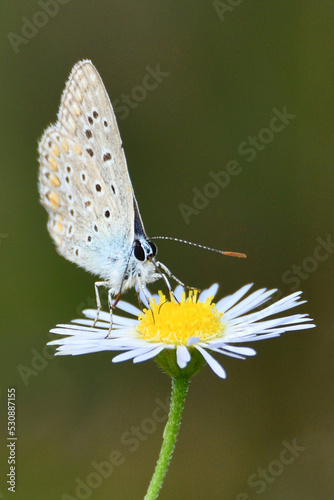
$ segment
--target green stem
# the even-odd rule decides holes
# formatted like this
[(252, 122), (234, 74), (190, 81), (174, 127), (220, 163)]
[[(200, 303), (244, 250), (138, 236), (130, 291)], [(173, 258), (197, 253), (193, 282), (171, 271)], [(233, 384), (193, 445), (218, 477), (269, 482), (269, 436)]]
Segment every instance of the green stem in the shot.
[(189, 376), (177, 375), (172, 380), (172, 390), (170, 408), (168, 419), (163, 434), (163, 442), (157, 464), (144, 500), (155, 500), (158, 496), (164, 479), (167, 472), (175, 445), (178, 432), (180, 427), (182, 414), (189, 384)]

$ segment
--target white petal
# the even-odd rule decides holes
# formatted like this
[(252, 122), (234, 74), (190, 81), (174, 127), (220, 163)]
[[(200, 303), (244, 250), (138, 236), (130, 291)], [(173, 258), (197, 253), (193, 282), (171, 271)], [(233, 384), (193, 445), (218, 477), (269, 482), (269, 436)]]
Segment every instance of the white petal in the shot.
[(133, 305), (128, 303), (128, 302), (121, 300), (120, 299), (116, 307), (134, 316), (138, 317), (139, 313), (142, 311)]
[[(230, 342), (233, 337), (238, 338), (238, 331), (240, 336), (245, 338), (250, 335), (262, 335), (266, 333), (277, 332), (285, 332), (288, 326), (292, 325), (294, 329), (298, 329), (301, 323), (306, 323), (312, 319), (303, 317), (305, 315), (294, 315), (290, 316), (281, 318), (275, 318), (270, 320), (262, 321), (250, 322), (244, 321), (233, 325), (233, 321), (229, 326), (230, 330), (230, 336), (227, 331), (226, 339)], [(313, 327), (308, 323), (307, 325), (304, 325), (300, 328), (303, 329)]]
[(178, 346), (176, 350), (176, 357), (178, 366), (182, 369), (186, 367), (191, 358), (191, 356), (186, 346), (182, 345), (180, 346)]
[[(96, 325), (103, 325), (100, 327), (108, 327), (109, 329), (110, 319), (110, 312), (100, 311), (99, 316), (99, 320)], [(136, 321), (135, 319), (131, 318), (127, 318), (123, 316), (119, 316), (118, 314), (113, 313), (112, 318), (113, 316), (113, 324), (117, 324), (124, 325), (128, 324), (129, 321)], [(92, 309), (88, 309), (82, 311), (86, 318), (90, 318), (94, 321), (95, 321), (97, 314), (97, 310)], [(83, 322), (83, 320), (81, 319), (75, 319), (71, 321), (79, 324)], [(106, 326), (105, 326), (100, 322), (104, 322), (108, 325)]]
[(233, 307), (229, 309), (228, 313), (228, 317), (233, 318), (245, 314), (249, 311), (258, 307), (268, 300), (277, 290), (277, 289), (266, 291), (266, 289), (260, 289), (250, 295), (237, 304)]
[(243, 287), (235, 293), (225, 297), (219, 301), (216, 305), (217, 309), (221, 312), (225, 312), (231, 307), (239, 301), (241, 297), (243, 297), (253, 285), (254, 284), (248, 284)]
[[(241, 323), (252, 323), (257, 322), (261, 323), (261, 319), (262, 320), (267, 317), (289, 309), (296, 306), (301, 305), (294, 301), (281, 303), (281, 300), (280, 303), (275, 303), (259, 311), (243, 316), (237, 318), (233, 318), (232, 323), (235, 325)], [(279, 318), (270, 321), (280, 321), (281, 323), (286, 319), (292, 318), (292, 315), (284, 318)], [(231, 319), (229, 316), (230, 310), (226, 314), (226, 318)], [(306, 317), (305, 313), (302, 317)]]
[(300, 324), (296, 325), (286, 326), (280, 329), (281, 333), (289, 331), (302, 330), (316, 327), (316, 325), (314, 324), (309, 324), (301, 325)]
[(225, 345), (224, 348), (224, 350), (230, 351), (237, 354), (244, 356), (253, 356), (257, 354), (255, 350), (251, 348), (247, 347), (240, 347), (229, 345)]
[(279, 337), (280, 333), (273, 332), (275, 333), (262, 334), (258, 335), (258, 334), (251, 335), (244, 338), (242, 337), (238, 338), (234, 338), (228, 341), (231, 342), (235, 343), (248, 342), (257, 341), (269, 339)]
[(73, 349), (73, 347), (69, 346), (62, 346), (58, 348), (56, 353), (54, 354), (57, 355), (70, 355), (74, 356), (79, 355), (88, 354), (96, 352), (101, 352), (102, 350), (100, 346), (92, 347), (86, 346), (80, 347)]
[[(139, 323), (137, 319), (123, 317), (113, 314), (113, 329), (115, 329), (115, 327), (122, 326), (134, 326)], [(75, 319), (77, 320), (72, 320), (72, 323), (91, 326), (94, 324), (94, 320), (90, 319)], [(109, 329), (110, 323), (110, 317), (109, 315), (108, 322), (100, 321), (100, 320), (96, 323), (95, 328), (100, 328)]]
[(214, 284), (210, 286), (210, 288), (204, 290), (200, 293), (199, 298), (198, 300), (201, 302), (205, 302), (208, 297), (215, 296), (219, 287), (219, 284), (215, 283)]
[(50, 333), (54, 334), (65, 335), (74, 335), (76, 334), (75, 329), (75, 327), (82, 329), (83, 328), (78, 326), (80, 325), (73, 325), (62, 324), (58, 324), (58, 325), (50, 330)]
[[(97, 314), (97, 310), (95, 309), (86, 309), (81, 312), (86, 316), (86, 317), (95, 320)], [(100, 311), (99, 316), (99, 320), (104, 321), (108, 323), (110, 322), (110, 312)]]
[(78, 325), (72, 324), (68, 325), (64, 324), (59, 324), (49, 332), (62, 335), (71, 335), (75, 336), (88, 334), (89, 337), (95, 336), (95, 338), (104, 338), (106, 334), (106, 330), (103, 330), (89, 327), (85, 327)]
[(237, 359), (244, 360), (245, 358), (245, 357), (228, 351), (224, 350), (224, 347), (218, 348), (220, 347), (213, 347), (210, 345), (200, 345), (205, 349), (210, 349), (210, 351), (216, 352), (216, 353)]
[(197, 344), (195, 347), (202, 355), (205, 360), (212, 370), (221, 378), (226, 378), (226, 373), (222, 366), (204, 349)]
[(130, 350), (124, 353), (120, 354), (116, 356), (112, 359), (112, 362), (115, 363), (126, 361), (130, 359), (132, 359), (143, 354), (151, 351), (153, 347), (144, 346), (146, 347)]
[(200, 337), (192, 336), (193, 337), (189, 337), (187, 344), (187, 346), (191, 346), (200, 341)]
[(133, 360), (134, 363), (137, 363), (142, 362), (155, 357), (156, 356), (163, 350), (165, 349), (165, 346), (164, 345), (160, 346), (162, 345), (159, 346), (155, 348), (150, 351), (146, 352), (146, 353), (136, 357)]
[(71, 320), (71, 323), (78, 326), (80, 325), (94, 328), (100, 328), (107, 329), (109, 328), (109, 324), (105, 322), (99, 321), (96, 323), (94, 327), (93, 327), (94, 321), (95, 320), (90, 319), (86, 319), (82, 318), (84, 319), (77, 319)]
[(184, 288), (180, 285), (177, 285), (173, 293), (173, 294), (179, 302), (181, 301), (183, 292), (184, 292)]

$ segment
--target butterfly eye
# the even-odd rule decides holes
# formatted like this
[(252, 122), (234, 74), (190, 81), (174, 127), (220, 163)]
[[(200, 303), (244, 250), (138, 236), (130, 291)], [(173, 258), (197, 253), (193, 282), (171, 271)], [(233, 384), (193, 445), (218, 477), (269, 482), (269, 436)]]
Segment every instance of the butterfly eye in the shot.
[(144, 261), (146, 257), (144, 250), (141, 244), (138, 240), (136, 240), (134, 250), (134, 255), (136, 259), (140, 261)]
[(154, 256), (155, 257), (157, 253), (157, 248), (155, 244), (150, 241), (148, 241), (149, 246), (151, 247), (151, 251), (149, 255), (148, 254), (148, 258), (151, 260)]

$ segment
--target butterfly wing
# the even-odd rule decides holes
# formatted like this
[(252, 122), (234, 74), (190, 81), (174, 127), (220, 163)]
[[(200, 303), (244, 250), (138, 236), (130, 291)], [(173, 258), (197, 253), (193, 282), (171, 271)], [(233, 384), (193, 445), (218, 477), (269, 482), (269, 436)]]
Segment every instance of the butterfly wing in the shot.
[(44, 133), (39, 144), (40, 163), (39, 178), (39, 186), (41, 201), (49, 214), (48, 228), (59, 253), (69, 260), (91, 272), (108, 280), (110, 266), (127, 258), (132, 247), (134, 236), (134, 210), (135, 200), (120, 136), (115, 116), (103, 83), (97, 71), (90, 61), (82, 61), (74, 65), (62, 97), (57, 123), (49, 127)]

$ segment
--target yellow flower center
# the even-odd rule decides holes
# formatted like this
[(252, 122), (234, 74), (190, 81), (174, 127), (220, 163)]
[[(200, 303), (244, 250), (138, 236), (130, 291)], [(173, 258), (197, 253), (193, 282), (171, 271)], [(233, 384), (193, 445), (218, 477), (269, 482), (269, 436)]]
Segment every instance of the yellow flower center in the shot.
[(224, 325), (221, 321), (223, 314), (218, 312), (214, 303), (211, 303), (213, 297), (207, 298), (205, 302), (198, 302), (198, 290), (190, 291), (188, 297), (183, 292), (181, 301), (177, 302), (173, 297), (169, 302), (163, 293), (159, 291), (159, 299), (158, 304), (155, 299), (150, 300), (150, 307), (139, 314), (139, 324), (136, 329), (142, 338), (148, 341), (155, 342), (163, 342), (167, 344), (180, 345), (188, 345), (189, 338), (196, 337), (200, 341), (207, 341), (221, 336), (224, 329)]

